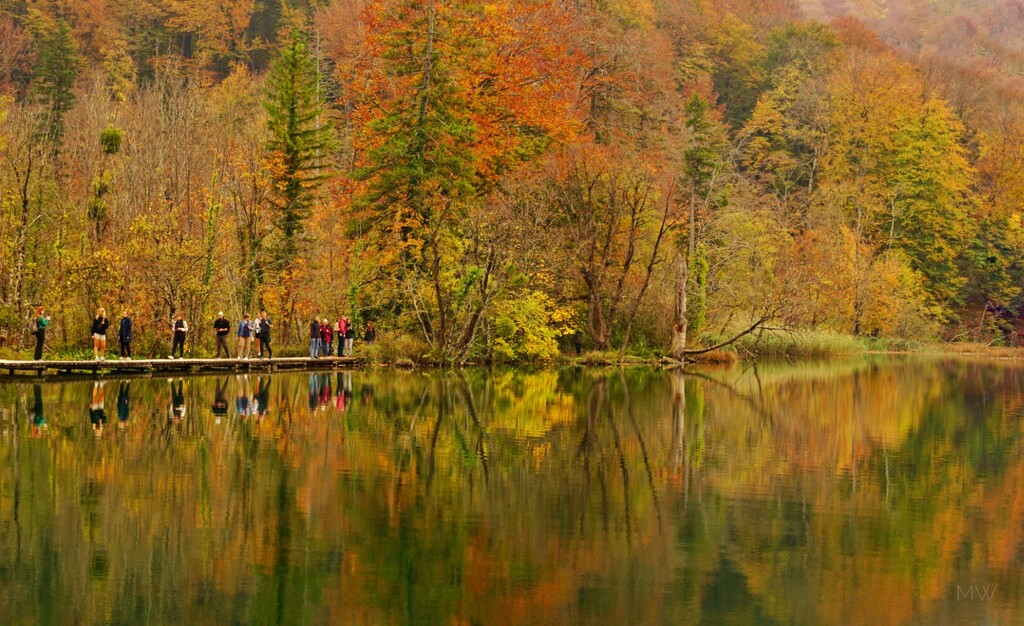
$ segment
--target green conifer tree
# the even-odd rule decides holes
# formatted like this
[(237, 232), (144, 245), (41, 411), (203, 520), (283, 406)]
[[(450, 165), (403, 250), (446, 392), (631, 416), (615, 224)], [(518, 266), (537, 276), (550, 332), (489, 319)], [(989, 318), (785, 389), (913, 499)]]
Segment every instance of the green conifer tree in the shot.
[(333, 123), (327, 119), (319, 85), (319, 68), (304, 35), (296, 28), (271, 67), (262, 105), (267, 114), (271, 137), (267, 144), (273, 166), (272, 174), (275, 191), (273, 205), (278, 214), (277, 224), (281, 231), (281, 239), (278, 251), (279, 266), (286, 267), (295, 258), (306, 221), (310, 215), (318, 189), (329, 175), (328, 161), (335, 142)]
[(40, 133), (56, 147), (60, 145), (64, 134), (64, 116), (74, 106), (75, 98), (73, 91), (79, 71), (79, 59), (69, 27), (64, 21), (58, 21), (55, 26), (42, 34), (36, 71), (33, 84), (33, 93), (36, 100), (45, 106), (45, 114), (41, 122)]

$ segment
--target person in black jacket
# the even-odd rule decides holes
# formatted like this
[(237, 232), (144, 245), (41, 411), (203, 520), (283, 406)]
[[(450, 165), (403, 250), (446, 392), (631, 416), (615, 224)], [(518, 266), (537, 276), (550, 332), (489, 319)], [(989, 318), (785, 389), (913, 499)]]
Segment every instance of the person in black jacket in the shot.
[(320, 330), (320, 323), (315, 316), (310, 323), (309, 329), (310, 343), (310, 357), (315, 358), (319, 357), (319, 348), (321, 339)]
[(260, 355), (262, 359), (264, 349), (266, 352), (266, 358), (272, 359), (271, 334), (272, 324), (265, 311), (260, 311)]
[(94, 360), (105, 360), (106, 334), (109, 324), (109, 320), (105, 315), (105, 309), (101, 307), (97, 311), (96, 317), (93, 320), (91, 329), (93, 344), (94, 356)]
[(177, 349), (180, 358), (183, 358), (184, 345), (188, 330), (188, 323), (183, 319), (183, 314), (178, 313), (175, 320), (172, 325), (173, 331), (173, 337), (171, 353), (169, 358), (174, 359), (174, 353)]
[(220, 358), (221, 352), (223, 349), (224, 358), (230, 358), (230, 354), (227, 341), (228, 335), (231, 329), (231, 323), (224, 317), (224, 313), (220, 311), (213, 325), (216, 335), (216, 358)]
[(127, 309), (124, 309), (120, 323), (118, 336), (120, 347), (120, 351), (121, 359), (132, 359), (131, 351), (132, 321)]

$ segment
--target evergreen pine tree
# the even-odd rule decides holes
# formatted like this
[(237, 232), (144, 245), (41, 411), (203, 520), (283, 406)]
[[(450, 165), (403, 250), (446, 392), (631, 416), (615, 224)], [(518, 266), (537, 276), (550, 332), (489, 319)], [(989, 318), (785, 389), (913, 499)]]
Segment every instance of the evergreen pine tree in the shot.
[(39, 53), (33, 89), (35, 99), (46, 107), (40, 130), (44, 137), (55, 146), (60, 146), (64, 132), (64, 116), (73, 107), (75, 100), (73, 90), (78, 76), (79, 60), (69, 26), (63, 21), (59, 21), (55, 26), (43, 35)]
[(286, 265), (294, 259), (298, 250), (298, 243), (316, 197), (317, 190), (329, 174), (327, 170), (329, 154), (335, 143), (332, 123), (326, 117), (319, 87), (319, 71), (317, 61), (311, 53), (306, 40), (302, 33), (296, 29), (271, 66), (263, 106), (268, 116), (268, 126), (271, 133), (267, 146), (273, 165), (272, 174), (275, 192), (272, 206), (279, 213), (277, 222), (282, 236), (278, 251), (279, 261)]

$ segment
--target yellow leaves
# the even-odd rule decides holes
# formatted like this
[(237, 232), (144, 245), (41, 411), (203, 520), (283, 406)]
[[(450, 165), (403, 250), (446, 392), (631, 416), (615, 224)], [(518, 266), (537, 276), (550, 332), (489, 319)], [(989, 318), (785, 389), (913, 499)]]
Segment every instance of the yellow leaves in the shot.
[(209, 90), (208, 101), (216, 117), (220, 123), (232, 128), (237, 132), (252, 128), (261, 129), (263, 125), (254, 123), (263, 118), (263, 112), (259, 104), (255, 80), (247, 66), (241, 63), (232, 63), (229, 75)]
[(201, 67), (207, 68), (214, 62), (234, 56), (239, 50), (244, 50), (246, 33), (255, 9), (255, 0), (221, 0), (212, 4), (204, 0), (161, 0), (161, 5), (167, 15), (167, 25), (182, 32), (195, 35), (195, 48), (194, 57)]
[[(9, 114), (8, 108), (13, 102), (13, 98), (5, 95), (0, 95), (0, 128), (3, 128), (3, 125), (6, 121)], [(6, 146), (7, 140), (4, 134), (0, 133), (0, 150), (3, 150)]]
[(570, 306), (557, 304), (552, 298), (540, 291), (530, 291), (524, 294), (497, 303), (494, 308), (495, 327), (492, 348), (497, 358), (505, 360), (550, 361), (558, 355), (558, 338), (571, 332), (574, 312)]
[(910, 267), (905, 255), (897, 251), (892, 251), (881, 256), (872, 264), (867, 278), (863, 325), (868, 334), (888, 337), (927, 338), (935, 333), (934, 323), (931, 319), (928, 296), (924, 288), (924, 277)]
[[(509, 370), (495, 374), (493, 380), (494, 404), (497, 408), (486, 425), (489, 431), (502, 430), (515, 434), (518, 439), (543, 437), (552, 429), (573, 423), (576, 418), (578, 407), (572, 395), (559, 389), (558, 371), (548, 369), (525, 375), (520, 372)], [(534, 449), (534, 458), (538, 464), (550, 453), (550, 446), (540, 446)]]

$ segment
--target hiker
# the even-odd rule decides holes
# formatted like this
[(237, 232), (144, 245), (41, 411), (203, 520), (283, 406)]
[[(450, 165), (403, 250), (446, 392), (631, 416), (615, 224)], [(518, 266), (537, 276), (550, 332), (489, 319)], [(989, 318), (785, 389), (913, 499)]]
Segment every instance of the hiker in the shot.
[(101, 306), (97, 311), (96, 316), (92, 322), (91, 332), (93, 344), (94, 360), (105, 360), (106, 334), (109, 324), (109, 320), (105, 315), (105, 309)]
[(260, 355), (262, 358), (262, 352), (264, 348), (267, 353), (267, 358), (272, 359), (271, 334), (272, 324), (265, 311), (261, 311), (260, 314), (259, 324), (260, 330)]
[(258, 358), (262, 358), (263, 354), (261, 343), (261, 336), (262, 332), (260, 314), (257, 314), (252, 324), (252, 329), (253, 345), (251, 349), (256, 354)]
[(230, 358), (230, 352), (228, 347), (227, 338), (230, 328), (230, 322), (224, 316), (223, 311), (219, 311), (218, 316), (213, 325), (216, 335), (216, 358), (220, 358), (221, 352), (223, 349), (224, 358)]
[(118, 337), (120, 346), (120, 359), (132, 359), (131, 352), (132, 320), (126, 308), (120, 321)]
[(347, 317), (343, 317), (346, 323), (346, 329), (344, 337), (344, 356), (352, 356), (354, 339), (356, 333), (354, 324)]
[(339, 343), (338, 356), (348, 356), (345, 351), (346, 349), (345, 339), (349, 328), (348, 318), (342, 315), (338, 320), (336, 327), (338, 342)]
[(39, 306), (35, 309), (35, 313), (30, 328), (30, 332), (36, 336), (36, 345), (33, 359), (37, 361), (42, 360), (46, 329), (49, 325), (51, 320), (50, 316), (44, 316), (44, 307)]
[(324, 356), (332, 356), (333, 332), (327, 318), (323, 318), (320, 326), (321, 342), (321, 354)]
[(174, 359), (175, 349), (179, 354), (179, 358), (183, 358), (184, 345), (188, 330), (188, 324), (184, 319), (182, 313), (178, 313), (172, 327), (174, 332), (173, 336), (171, 353), (169, 356), (170, 359)]
[(376, 331), (373, 322), (367, 322), (365, 327), (364, 336), (364, 342), (367, 344), (374, 344), (376, 337)]
[(316, 358), (319, 356), (320, 332), (320, 324), (315, 316), (310, 323), (309, 329), (310, 345), (310, 358)]
[(250, 319), (250, 315), (246, 312), (239, 324), (237, 332), (237, 343), (238, 359), (243, 359), (243, 354), (246, 361), (250, 358), (253, 333), (253, 325)]

